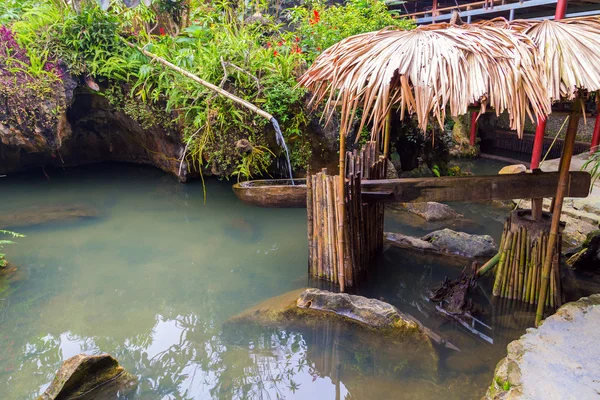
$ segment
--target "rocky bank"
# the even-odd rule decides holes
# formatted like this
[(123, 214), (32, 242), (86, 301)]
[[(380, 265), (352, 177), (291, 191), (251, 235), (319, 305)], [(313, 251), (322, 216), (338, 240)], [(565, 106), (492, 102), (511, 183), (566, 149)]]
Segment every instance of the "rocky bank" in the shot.
[(538, 329), (531, 328), (518, 340), (511, 342), (508, 346), (508, 355), (497, 364), (493, 380), (485, 398), (490, 400), (509, 399), (536, 399), (553, 400), (576, 399), (597, 399), (600, 395), (600, 381), (598, 373), (600, 365), (600, 329), (600, 295), (596, 294), (564, 305), (553, 315), (546, 319)]

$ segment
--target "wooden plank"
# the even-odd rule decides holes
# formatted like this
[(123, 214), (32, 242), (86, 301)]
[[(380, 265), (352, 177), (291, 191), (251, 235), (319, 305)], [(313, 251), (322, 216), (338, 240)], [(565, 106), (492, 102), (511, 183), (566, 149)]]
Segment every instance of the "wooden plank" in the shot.
[[(368, 180), (362, 180), (363, 201), (372, 202), (428, 202), (479, 201), (553, 197), (555, 195), (559, 176), (558, 171), (548, 173), (530, 173), (507, 175), (453, 177)], [(586, 172), (572, 171), (569, 177), (569, 183), (566, 197), (588, 197), (592, 177)]]

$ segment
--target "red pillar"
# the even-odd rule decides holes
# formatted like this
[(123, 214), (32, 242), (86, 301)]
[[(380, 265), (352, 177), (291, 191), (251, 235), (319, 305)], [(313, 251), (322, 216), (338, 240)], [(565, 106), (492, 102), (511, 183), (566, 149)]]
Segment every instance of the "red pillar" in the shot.
[(559, 20), (564, 18), (565, 16), (567, 5), (567, 0), (558, 0), (556, 7), (555, 16), (555, 20)]
[(543, 150), (544, 137), (547, 119), (545, 118), (538, 117), (532, 155), (530, 169), (533, 170), (539, 168), (539, 166)]
[(477, 112), (471, 112), (470, 136), (470, 146), (475, 146), (476, 142), (477, 126)]
[(597, 110), (598, 110), (596, 117), (593, 133), (590, 150), (590, 152), (593, 152), (597, 150), (600, 143), (600, 103), (599, 101)]
[[(538, 117), (533, 149), (530, 167), (532, 170), (538, 168), (541, 159), (541, 155), (543, 150), (543, 146), (546, 123), (546, 119), (542, 119)], [(555, 16), (555, 20), (559, 20), (564, 18), (565, 16), (567, 5), (567, 0), (558, 0), (556, 7)]]

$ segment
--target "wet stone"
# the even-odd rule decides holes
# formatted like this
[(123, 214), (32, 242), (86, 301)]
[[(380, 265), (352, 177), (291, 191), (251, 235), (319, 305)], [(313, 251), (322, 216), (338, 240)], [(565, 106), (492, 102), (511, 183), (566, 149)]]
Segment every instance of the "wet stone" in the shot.
[(126, 394), (133, 390), (137, 384), (137, 378), (123, 370), (115, 358), (107, 354), (95, 355), (78, 354), (64, 361), (51, 384), (37, 400), (108, 399), (113, 399)]

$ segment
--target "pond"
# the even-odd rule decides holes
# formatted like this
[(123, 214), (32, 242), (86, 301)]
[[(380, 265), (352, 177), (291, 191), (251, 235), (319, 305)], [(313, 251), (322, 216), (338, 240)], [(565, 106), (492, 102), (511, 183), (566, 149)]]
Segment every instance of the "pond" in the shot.
[[(0, 216), (29, 207), (79, 205), (97, 210), (96, 216), (13, 229), (27, 236), (5, 250), (18, 271), (1, 286), (0, 299), (0, 399), (33, 399), (45, 390), (62, 361), (78, 353), (110, 353), (141, 382), (129, 399), (230, 399), (234, 398), (355, 399), (450, 399), (481, 398), (489, 384), (495, 365), (504, 354), (507, 342), (524, 332), (515, 318), (504, 324), (502, 333), (493, 334), (494, 344), (478, 338), (460, 326), (437, 315), (433, 306), (424, 299), (425, 292), (446, 276), (457, 277), (464, 266), (441, 262), (439, 258), (416, 257), (391, 248), (378, 261), (372, 277), (357, 293), (385, 299), (424, 322), (463, 351), (437, 350), (435, 355), (422, 354), (424, 364), (434, 356), (436, 368), (422, 368), (418, 359), (409, 362), (384, 343), (375, 342), (357, 347), (354, 333), (330, 323), (310, 330), (282, 331), (258, 328), (226, 333), (222, 326), (230, 317), (266, 299), (312, 284), (307, 279), (306, 213), (304, 209), (264, 209), (244, 205), (232, 194), (231, 183), (208, 179), (206, 204), (201, 183), (180, 184), (171, 176), (150, 168), (121, 164), (102, 164), (73, 169), (48, 171), (49, 180), (40, 171), (0, 178)], [(474, 211), (469, 215), (480, 233), (500, 234), (502, 222)], [(493, 316), (483, 297), (484, 323)], [(388, 228), (411, 230), (389, 219)]]

